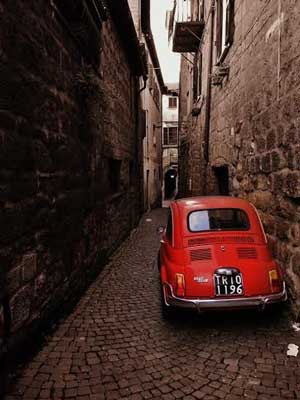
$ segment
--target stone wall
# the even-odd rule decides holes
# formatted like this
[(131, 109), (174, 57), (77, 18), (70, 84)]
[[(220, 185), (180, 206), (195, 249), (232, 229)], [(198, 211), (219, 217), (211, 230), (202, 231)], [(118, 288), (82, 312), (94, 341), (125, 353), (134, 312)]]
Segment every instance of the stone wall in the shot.
[(300, 111), (299, 107), (300, 81), (296, 78), (300, 63), (300, 52), (295, 47), (300, 35), (296, 21), (300, 16), (300, 4), (274, 0), (264, 3), (255, 0), (246, 5), (236, 1), (235, 18), (236, 31), (233, 44), (225, 60), (231, 68), (229, 78), (223, 82), (223, 86), (213, 90), (212, 109), (211, 144), (210, 151), (212, 165), (227, 164), (230, 172), (230, 193), (247, 198), (258, 207), (268, 235), (269, 242), (275, 256), (286, 271), (292, 294), (298, 309), (300, 305), (300, 266), (299, 262), (300, 244), (300, 182), (299, 145)]
[[(161, 167), (162, 153), (162, 142), (161, 137), (162, 127), (162, 100), (161, 89), (157, 78), (155, 72), (150, 53), (148, 53), (149, 78), (147, 82), (145, 90), (141, 94), (142, 102), (142, 106), (146, 114), (146, 130), (143, 142), (143, 147), (144, 184), (144, 210), (146, 211), (152, 208), (160, 207), (161, 203), (161, 197), (162, 175)], [(147, 52), (149, 51), (145, 41)]]
[(141, 92), (141, 104), (145, 114), (145, 128), (143, 144), (144, 194), (144, 210), (147, 211), (152, 208), (160, 206), (162, 198), (161, 192), (162, 182), (162, 175), (161, 162), (162, 158), (161, 143), (162, 107), (162, 93), (164, 90), (164, 85), (161, 73), (152, 32), (151, 30), (150, 11), (150, 1), (130, 0), (128, 2), (134, 22), (136, 31), (141, 44), (144, 46), (144, 56), (147, 61), (147, 70), (145, 74), (143, 84), (144, 88)]
[(141, 138), (138, 123), (139, 116), (138, 81), (130, 69), (127, 55), (113, 21), (109, 17), (102, 27), (102, 43), (100, 68), (92, 68), (65, 20), (59, 16), (52, 2), (37, 0), (28, 5), (26, 1), (0, 0), (0, 234), (0, 356), (18, 336), (24, 336), (33, 322), (46, 316), (85, 286), (91, 275), (99, 270), (111, 252), (138, 222), (143, 203), (141, 185), (142, 179)]
[(193, 196), (203, 194), (203, 176), (204, 172), (203, 163), (203, 137), (198, 133), (202, 131), (203, 121), (198, 116), (193, 116), (194, 101), (193, 94), (193, 67), (194, 59), (190, 54), (186, 54), (181, 60), (181, 68), (179, 104), (179, 138), (180, 146), (179, 150), (180, 154), (179, 159), (179, 190), (178, 197)]
[[(300, 141), (300, 110), (299, 106), (300, 82), (298, 75), (300, 60), (300, 52), (297, 46), (300, 36), (300, 32), (297, 25), (300, 15), (300, 4), (291, 1), (271, 0), (263, 2), (256, 0), (250, 2), (236, 0), (234, 14), (235, 29), (233, 42), (223, 62), (230, 67), (229, 76), (224, 78), (221, 85), (212, 87), (210, 131), (209, 162), (207, 174), (199, 193), (218, 193), (214, 171), (215, 167), (227, 166), (229, 171), (229, 194), (249, 198), (258, 208), (268, 235), (270, 246), (275, 256), (285, 270), (296, 309), (300, 308), (300, 267), (299, 263), (300, 245), (300, 167), (299, 159)], [(207, 23), (204, 34), (202, 47), (203, 61), (202, 72), (204, 101), (206, 99), (207, 65), (209, 47), (210, 1), (205, 3), (205, 19)], [(205, 107), (203, 106), (196, 122), (196, 132), (202, 143), (204, 139), (203, 123), (205, 116)], [(206, 167), (203, 155), (202, 168)], [(216, 57), (214, 48), (214, 66), (216, 63)]]

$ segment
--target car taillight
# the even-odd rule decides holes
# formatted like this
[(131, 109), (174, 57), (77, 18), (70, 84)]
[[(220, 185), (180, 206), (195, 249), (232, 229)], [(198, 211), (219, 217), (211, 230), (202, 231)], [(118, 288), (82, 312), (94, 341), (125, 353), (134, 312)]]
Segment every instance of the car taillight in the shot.
[(184, 275), (182, 274), (176, 274), (176, 295), (179, 297), (184, 297), (185, 293), (185, 282)]
[(271, 288), (272, 292), (278, 292), (282, 291), (283, 287), (282, 279), (278, 273), (278, 271), (273, 269), (269, 271), (269, 276)]

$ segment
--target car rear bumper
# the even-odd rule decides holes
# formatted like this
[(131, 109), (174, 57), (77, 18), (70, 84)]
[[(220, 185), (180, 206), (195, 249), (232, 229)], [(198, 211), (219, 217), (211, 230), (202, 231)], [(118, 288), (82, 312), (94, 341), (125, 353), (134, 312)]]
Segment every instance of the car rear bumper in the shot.
[(207, 310), (230, 309), (241, 308), (257, 308), (264, 309), (268, 305), (285, 301), (287, 300), (287, 295), (285, 283), (284, 283), (282, 292), (274, 294), (249, 297), (222, 298), (204, 299), (190, 299), (175, 297), (172, 286), (165, 282), (164, 285), (167, 290), (163, 290), (165, 304), (168, 306), (173, 306), (183, 308), (190, 308), (198, 310), (199, 312)]

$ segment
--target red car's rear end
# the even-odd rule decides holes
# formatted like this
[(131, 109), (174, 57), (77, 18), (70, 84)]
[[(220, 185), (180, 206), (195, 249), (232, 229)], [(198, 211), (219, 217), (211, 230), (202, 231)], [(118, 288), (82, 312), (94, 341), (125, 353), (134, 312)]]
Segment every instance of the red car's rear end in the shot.
[(268, 304), (286, 300), (285, 286), (281, 270), (276, 264), (268, 249), (264, 232), (257, 212), (254, 207), (244, 200), (227, 197), (201, 197), (175, 201), (171, 206), (167, 229), (163, 237), (160, 253), (161, 276), (164, 298), (164, 307), (177, 306), (182, 307), (195, 308), (200, 311), (208, 309), (258, 307), (264, 308)]

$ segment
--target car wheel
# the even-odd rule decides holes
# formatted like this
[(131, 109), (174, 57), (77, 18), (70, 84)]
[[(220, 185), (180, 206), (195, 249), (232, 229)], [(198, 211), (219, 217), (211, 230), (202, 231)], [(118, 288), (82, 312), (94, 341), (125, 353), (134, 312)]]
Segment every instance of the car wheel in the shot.
[(160, 254), (160, 251), (158, 251), (157, 260), (157, 265), (159, 272), (161, 268)]
[(290, 311), (290, 308), (288, 302), (280, 302), (278, 303), (272, 304), (267, 307), (266, 310), (270, 315), (272, 315), (276, 316), (276, 319), (279, 316), (285, 316), (287, 319)]

